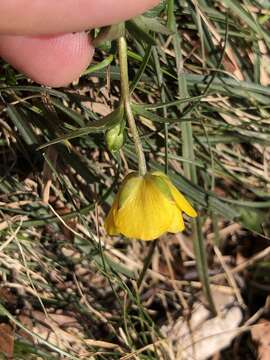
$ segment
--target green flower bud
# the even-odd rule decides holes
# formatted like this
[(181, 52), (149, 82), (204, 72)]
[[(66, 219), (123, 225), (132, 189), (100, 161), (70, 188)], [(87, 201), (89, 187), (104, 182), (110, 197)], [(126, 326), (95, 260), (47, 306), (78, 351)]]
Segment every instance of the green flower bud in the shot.
[(117, 124), (117, 125), (107, 131), (105, 136), (108, 149), (112, 152), (116, 152), (120, 150), (123, 145), (124, 141), (124, 133), (123, 129), (122, 124)]

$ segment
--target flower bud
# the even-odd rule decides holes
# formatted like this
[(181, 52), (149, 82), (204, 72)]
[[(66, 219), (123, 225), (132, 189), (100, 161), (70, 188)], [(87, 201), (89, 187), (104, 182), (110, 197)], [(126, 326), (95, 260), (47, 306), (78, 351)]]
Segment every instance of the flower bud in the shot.
[(112, 128), (107, 131), (105, 136), (108, 149), (112, 152), (116, 152), (120, 150), (123, 145), (124, 141), (124, 133), (122, 124), (117, 124)]

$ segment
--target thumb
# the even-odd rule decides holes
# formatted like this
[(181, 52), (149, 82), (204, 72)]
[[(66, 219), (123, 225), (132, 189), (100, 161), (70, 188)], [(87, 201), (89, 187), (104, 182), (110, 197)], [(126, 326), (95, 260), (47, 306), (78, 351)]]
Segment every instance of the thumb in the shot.
[(36, 37), (20, 36), (12, 36), (4, 35), (0, 36), (0, 54), (3, 58), (17, 69), (22, 72), (35, 81), (42, 84), (55, 87), (63, 86), (68, 84), (79, 77), (91, 61), (94, 51), (91, 45), (89, 37), (85, 32), (75, 33), (71, 33), (60, 35)]

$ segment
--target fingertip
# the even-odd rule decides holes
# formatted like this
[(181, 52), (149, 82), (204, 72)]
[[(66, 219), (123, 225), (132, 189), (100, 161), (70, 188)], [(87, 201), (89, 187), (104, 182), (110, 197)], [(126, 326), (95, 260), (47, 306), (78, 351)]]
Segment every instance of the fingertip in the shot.
[(47, 0), (0, 0), (0, 12), (1, 16), (0, 27), (0, 32), (3, 34), (22, 35), (66, 33), (74, 31), (80, 31), (123, 21), (139, 14), (145, 11), (149, 8), (157, 4), (160, 0), (100, 0), (96, 1), (86, 0), (67, 0), (63, 1)]
[(58, 87), (67, 85), (78, 78), (91, 61), (94, 51), (87, 33), (82, 32), (80, 33), (38, 37), (10, 36), (0, 36), (0, 55), (13, 66), (18, 70), (23, 73), (36, 82), (45, 85), (53, 87)]

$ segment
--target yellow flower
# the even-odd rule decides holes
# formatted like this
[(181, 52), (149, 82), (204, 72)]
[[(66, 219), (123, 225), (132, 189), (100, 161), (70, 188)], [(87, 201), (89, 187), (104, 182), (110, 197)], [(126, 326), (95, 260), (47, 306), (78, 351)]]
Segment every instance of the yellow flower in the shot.
[(115, 198), (110, 211), (105, 221), (105, 226), (106, 230), (109, 235), (115, 235), (122, 234), (129, 238), (134, 238), (142, 240), (153, 240), (159, 237), (166, 232), (176, 233), (183, 231), (185, 227), (182, 214), (182, 211), (191, 217), (196, 217), (197, 213), (185, 198), (171, 182), (169, 178), (164, 173), (156, 171), (142, 176), (135, 172), (130, 173), (124, 180)]

